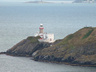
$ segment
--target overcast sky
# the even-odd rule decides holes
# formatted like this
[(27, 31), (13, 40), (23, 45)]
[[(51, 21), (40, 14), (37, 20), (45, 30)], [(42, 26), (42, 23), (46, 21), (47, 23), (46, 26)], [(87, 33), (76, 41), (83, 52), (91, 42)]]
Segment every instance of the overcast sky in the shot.
[[(20, 2), (31, 1), (40, 1), (38, 0), (0, 0), (0, 2)], [(75, 1), (73, 0), (42, 0), (45, 1)]]

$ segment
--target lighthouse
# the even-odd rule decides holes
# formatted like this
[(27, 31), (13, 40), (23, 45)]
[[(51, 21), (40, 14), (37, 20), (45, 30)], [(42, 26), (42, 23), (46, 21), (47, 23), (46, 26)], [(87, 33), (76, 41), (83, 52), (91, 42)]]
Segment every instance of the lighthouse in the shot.
[(39, 33), (43, 33), (43, 28), (44, 30), (43, 24), (40, 24), (39, 31)]
[(55, 41), (54, 38), (54, 34), (51, 33), (51, 34), (48, 33), (43, 31), (44, 29), (43, 24), (40, 24), (39, 31), (40, 32), (36, 33), (35, 37), (38, 36), (40, 36), (40, 39), (37, 40), (40, 42), (44, 42), (53, 43)]

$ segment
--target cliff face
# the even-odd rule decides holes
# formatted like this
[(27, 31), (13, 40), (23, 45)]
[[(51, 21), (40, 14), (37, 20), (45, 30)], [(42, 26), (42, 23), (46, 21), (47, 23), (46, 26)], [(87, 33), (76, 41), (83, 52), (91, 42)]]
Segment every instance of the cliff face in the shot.
[(40, 43), (38, 40), (39, 37), (28, 37), (28, 38), (23, 40), (11, 48), (12, 49), (7, 50), (6, 54), (10, 55), (19, 56), (32, 56), (32, 54), (36, 51), (50, 46), (50, 44), (48, 43)]
[(64, 62), (66, 62), (72, 64), (85, 65), (92, 66), (96, 66), (96, 28), (88, 27), (84, 27), (86, 28), (83, 28), (73, 34), (68, 35), (68, 36), (63, 39), (58, 41), (59, 40), (55, 41), (58, 43), (54, 43), (51, 47), (45, 48), (41, 50), (34, 56), (34, 60), (49, 61)]

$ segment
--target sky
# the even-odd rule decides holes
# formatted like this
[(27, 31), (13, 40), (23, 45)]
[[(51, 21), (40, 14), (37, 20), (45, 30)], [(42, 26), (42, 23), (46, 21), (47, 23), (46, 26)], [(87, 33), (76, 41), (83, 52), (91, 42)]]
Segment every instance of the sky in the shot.
[[(38, 0), (0, 0), (0, 2), (21, 2), (32, 1), (40, 1)], [(46, 1), (75, 1), (73, 0), (43, 0)]]

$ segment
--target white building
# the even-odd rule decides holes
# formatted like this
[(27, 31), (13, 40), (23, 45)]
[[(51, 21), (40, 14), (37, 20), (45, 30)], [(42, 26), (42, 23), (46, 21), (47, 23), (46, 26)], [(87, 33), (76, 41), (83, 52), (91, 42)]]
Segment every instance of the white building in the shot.
[(43, 31), (44, 29), (43, 24), (40, 24), (39, 30), (38, 34), (37, 32), (35, 36), (40, 36), (42, 38), (38, 39), (40, 42), (46, 42), (53, 43), (55, 41), (54, 38), (54, 34), (48, 34)]
[(95, 3), (96, 1), (96, 0), (83, 0), (84, 3)]

